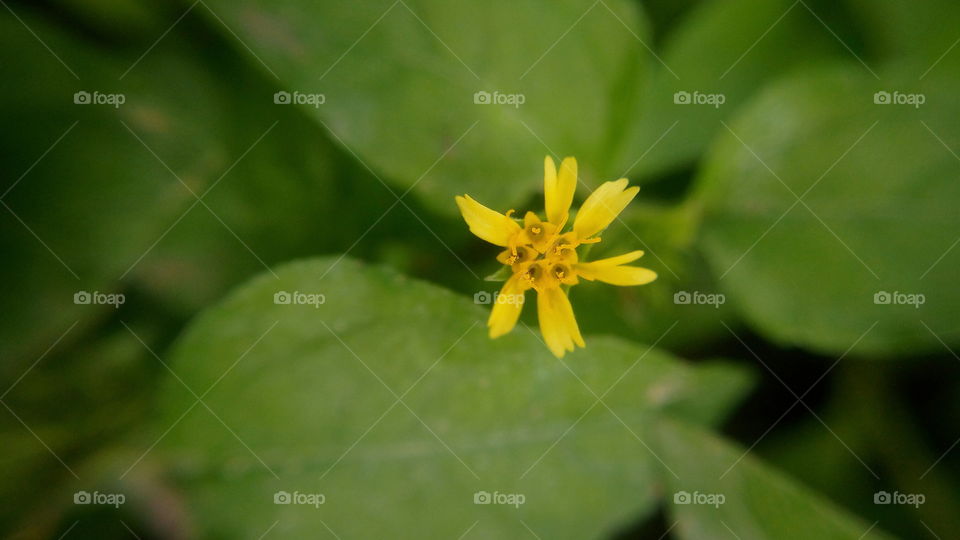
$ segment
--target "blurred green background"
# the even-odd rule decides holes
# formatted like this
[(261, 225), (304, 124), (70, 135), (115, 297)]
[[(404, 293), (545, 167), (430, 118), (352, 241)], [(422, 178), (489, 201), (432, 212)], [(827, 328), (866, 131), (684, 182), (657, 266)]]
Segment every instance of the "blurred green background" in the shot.
[[(2, 0), (0, 41), (2, 288), (0, 318), (1, 533), (14, 538), (459, 538), (960, 538), (960, 404), (960, 247), (960, 5), (946, 0), (714, 0), (276, 1)], [(452, 199), (464, 192), (498, 211), (542, 209), (542, 156), (577, 156), (582, 177), (577, 202), (602, 182), (627, 175), (642, 191), (591, 254), (593, 258), (640, 248), (660, 279), (638, 289), (583, 284), (570, 295), (588, 347), (557, 361), (540, 342), (533, 308), (509, 337), (490, 342), (484, 329), (496, 249), (470, 235)]]

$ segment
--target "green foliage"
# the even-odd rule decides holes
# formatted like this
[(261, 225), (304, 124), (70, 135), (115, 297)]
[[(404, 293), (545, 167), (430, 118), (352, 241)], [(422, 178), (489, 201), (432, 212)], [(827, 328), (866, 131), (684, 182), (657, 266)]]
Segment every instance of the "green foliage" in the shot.
[[(813, 16), (799, 4), (788, 0), (736, 0), (731, 2), (703, 2), (686, 15), (665, 41), (659, 62), (655, 61), (650, 84), (644, 89), (639, 121), (620, 147), (619, 166), (642, 178), (685, 166), (699, 158), (715, 135), (724, 133), (723, 123), (766, 82), (793, 68), (821, 61), (839, 46)], [(721, 96), (716, 105), (693, 103), (696, 95)], [(692, 100), (687, 103), (675, 101), (686, 96)]]
[(890, 538), (875, 528), (875, 524), (853, 519), (826, 504), (815, 495), (762, 464), (744, 451), (702, 431), (674, 422), (663, 424), (659, 430), (658, 443), (665, 454), (670, 455), (683, 474), (679, 476), (665, 475), (669, 487), (681, 496), (669, 507), (670, 521), (675, 523), (678, 536), (685, 539), (716, 538), (719, 531), (725, 531), (735, 537), (791, 539), (814, 538), (835, 539)]
[[(73, 295), (79, 291), (122, 292), (139, 279), (166, 293), (164, 301), (195, 308), (223, 291), (228, 284), (265, 268), (257, 258), (273, 261), (314, 243), (321, 227), (313, 218), (334, 193), (331, 184), (319, 180), (330, 173), (330, 151), (306, 121), (290, 110), (275, 110), (268, 89), (251, 84), (243, 97), (224, 82), (229, 69), (211, 72), (182, 46), (158, 50), (136, 65), (124, 58), (111, 56), (28, 18), (80, 79), (50, 58), (48, 50), (14, 19), (4, 18), (4, 76), (33, 84), (11, 88), (0, 106), (11, 123), (24, 129), (4, 131), (0, 154), (19, 181), (9, 183), (4, 200), (2, 251), (33, 271), (7, 265), (1, 270), (11, 292), (2, 296), (4, 314), (19, 313), (3, 326), (2, 352), (35, 358), (76, 319), (92, 326), (115, 310), (111, 307), (73, 304)], [(119, 106), (74, 104), (74, 92), (122, 94), (126, 102)], [(299, 157), (295, 161), (275, 160), (274, 155), (288, 151)], [(284, 214), (283, 220), (272, 219), (261, 211)], [(284, 127), (268, 139), (271, 128), (282, 123)]]
[[(615, 173), (609, 150), (632, 123), (627, 120), (650, 57), (638, 42), (648, 34), (643, 18), (635, 6), (621, 0), (590, 4), (572, 0), (519, 2), (505, 1), (460, 4), (453, 10), (448, 1), (430, 0), (355, 2), (210, 1), (211, 8), (253, 48), (264, 69), (277, 76), (280, 87), (291, 93), (323, 93), (325, 104), (304, 110), (327, 125), (341, 144), (403, 192), (412, 188), (437, 212), (454, 213), (453, 195), (467, 193), (495, 208), (507, 209), (538, 189), (542, 163), (528, 156), (577, 154), (590, 180), (599, 181)], [(523, 95), (521, 106), (475, 104), (476, 92)]]
[[(700, 176), (699, 198), (704, 204), (703, 245), (719, 281), (738, 302), (749, 321), (773, 339), (841, 355), (863, 336), (855, 353), (885, 356), (910, 352), (942, 350), (942, 342), (960, 343), (955, 310), (960, 294), (955, 281), (960, 252), (952, 250), (960, 223), (957, 211), (960, 134), (953, 119), (960, 113), (955, 98), (960, 86), (954, 74), (932, 75), (923, 81), (892, 69), (884, 72), (883, 84), (855, 70), (838, 68), (803, 72), (768, 89), (717, 141)], [(924, 95), (927, 102), (920, 106), (874, 103), (876, 91)]]
[[(651, 424), (667, 414), (699, 423), (716, 423), (747, 388), (745, 372), (722, 364), (686, 365), (665, 353), (612, 338), (593, 338), (584, 354), (563, 361), (553, 358), (536, 335), (523, 329), (493, 343), (485, 336), (486, 310), (448, 291), (351, 260), (330, 258), (290, 264), (252, 281), (198, 319), (173, 349), (171, 366), (177, 375), (166, 385), (154, 436), (174, 424), (157, 449), (173, 462), (175, 482), (187, 494), (203, 535), (245, 536), (278, 519), (283, 533), (299, 536), (326, 525), (342, 536), (386, 536), (397, 529), (425, 537), (458, 536), (478, 520), (477, 533), (496, 537), (523, 535), (525, 524), (542, 536), (580, 538), (612, 531), (656, 506), (660, 458), (647, 447)], [(320, 508), (272, 505), (274, 492), (324, 493), (326, 501)], [(473, 496), (478, 491), (524, 494), (526, 501), (520, 508), (474, 505)], [(274, 294), (293, 291), (324, 296), (322, 305), (275, 304)], [(431, 508), (432, 519), (425, 521), (416, 509)], [(377, 520), (357, 520), (353, 516), (375, 514)], [(244, 407), (233, 405), (240, 394)], [(205, 405), (194, 406), (199, 395)]]
[[(236, 537), (337, 535), (349, 537), (503, 537), (858, 538), (960, 535), (956, 516), (956, 368), (960, 199), (959, 9), (948, 1), (604, 0), (445, 2), (436, 0), (175, 2), (154, 5), (136, 0), (8, 0), (0, 11), (0, 162), (7, 173), (0, 189), (0, 381), (0, 478), (0, 531), (15, 537)], [(659, 278), (645, 287), (577, 286), (570, 297), (588, 346), (557, 361), (540, 342), (536, 309), (529, 305), (513, 334), (490, 341), (484, 324), (490, 309), (470, 297), (500, 287), (496, 249), (470, 236), (451, 198), (465, 192), (495, 209), (540, 210), (543, 155), (578, 157), (582, 186), (574, 206), (601, 182), (627, 175), (644, 190), (588, 253), (594, 259), (638, 249)], [(72, 504), (73, 492), (99, 489), (130, 494), (123, 509)], [(876, 490), (923, 493), (930, 503), (917, 507), (873, 504)], [(320, 507), (273, 504), (280, 491), (326, 496)], [(120, 307), (75, 303), (80, 291), (125, 294)], [(475, 493), (523, 494), (523, 505), (474, 504)], [(74, 103), (77, 91), (124, 96), (121, 106)], [(718, 107), (673, 103), (677, 93), (723, 96)], [(721, 506), (677, 503), (680, 492), (724, 495)], [(794, 418), (784, 386), (800, 390), (811, 417)]]

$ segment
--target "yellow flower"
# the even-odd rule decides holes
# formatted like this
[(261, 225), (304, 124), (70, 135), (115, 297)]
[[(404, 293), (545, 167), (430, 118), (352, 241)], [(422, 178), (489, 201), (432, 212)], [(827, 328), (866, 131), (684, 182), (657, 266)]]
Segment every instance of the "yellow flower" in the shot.
[(507, 249), (497, 255), (497, 260), (508, 268), (511, 274), (496, 297), (488, 322), (490, 338), (496, 338), (510, 332), (515, 326), (520, 316), (526, 291), (533, 288), (537, 294), (537, 309), (541, 333), (546, 344), (553, 354), (560, 357), (577, 346), (585, 346), (568, 297), (568, 289), (582, 279), (622, 286), (643, 285), (656, 279), (656, 273), (646, 268), (627, 265), (643, 255), (640, 250), (613, 257), (592, 261), (580, 261), (577, 250), (580, 245), (600, 242), (599, 234), (614, 220), (637, 194), (639, 187), (629, 187), (627, 178), (604, 183), (587, 198), (576, 215), (571, 230), (564, 232), (577, 184), (577, 161), (569, 156), (561, 162), (559, 172), (549, 155), (544, 161), (544, 190), (546, 222), (533, 212), (526, 213), (521, 224), (511, 216), (513, 210), (503, 214), (482, 205), (467, 195), (454, 197), (471, 232), (485, 241)]

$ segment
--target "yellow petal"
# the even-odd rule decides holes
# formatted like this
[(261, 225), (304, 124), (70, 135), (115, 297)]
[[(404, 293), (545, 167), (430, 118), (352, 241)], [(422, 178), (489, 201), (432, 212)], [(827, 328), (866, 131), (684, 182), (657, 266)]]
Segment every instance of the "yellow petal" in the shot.
[(576, 322), (568, 297), (558, 286), (538, 292), (538, 314), (542, 337), (553, 354), (559, 358), (564, 356), (565, 352), (574, 350), (574, 344), (584, 348), (585, 345)]
[[(585, 347), (585, 343), (580, 332), (573, 310), (572, 306), (566, 293), (562, 290), (558, 288), (552, 295), (556, 297), (555, 302), (559, 307), (566, 326), (567, 332), (570, 337), (577, 346), (581, 347)], [(552, 298), (551, 302), (555, 301)]]
[(471, 232), (480, 238), (495, 245), (507, 247), (512, 237), (521, 230), (520, 226), (512, 219), (500, 213), (490, 209), (477, 202), (469, 196), (455, 196), (456, 202)]
[(643, 285), (652, 282), (657, 278), (657, 274), (651, 270), (641, 267), (614, 265), (598, 265), (597, 262), (577, 264), (575, 267), (578, 276), (588, 280), (597, 280), (614, 285), (625, 286)]
[(496, 338), (508, 333), (514, 328), (521, 313), (524, 299), (524, 289), (520, 274), (515, 274), (508, 279), (495, 299), (488, 322), (490, 338)]
[(543, 339), (547, 346), (554, 355), (559, 358), (564, 356), (566, 350), (572, 349), (572, 342), (566, 334), (564, 327), (555, 308), (551, 306), (550, 299), (546, 291), (537, 293), (538, 315), (540, 328)]
[(636, 195), (640, 188), (635, 186), (627, 188), (628, 181), (625, 177), (616, 181), (608, 182), (603, 184), (589, 196), (577, 214), (573, 229), (579, 239), (586, 239), (605, 229), (622, 211)]
[(644, 255), (644, 251), (640, 250), (637, 250), (616, 256), (602, 259), (595, 260), (585, 264), (596, 266), (617, 266), (626, 264), (634, 261)]
[(577, 184), (577, 163), (575, 158), (567, 157), (561, 162), (559, 176), (555, 170), (553, 160), (548, 156), (545, 160), (544, 191), (547, 220), (561, 229), (566, 222)]
[(539, 226), (543, 223), (542, 222), (535, 212), (529, 211), (524, 215), (524, 227), (527, 228)]
[(548, 209), (550, 205), (549, 202), (556, 189), (557, 177), (557, 172), (555, 162), (549, 155), (544, 158), (544, 190), (546, 205)]

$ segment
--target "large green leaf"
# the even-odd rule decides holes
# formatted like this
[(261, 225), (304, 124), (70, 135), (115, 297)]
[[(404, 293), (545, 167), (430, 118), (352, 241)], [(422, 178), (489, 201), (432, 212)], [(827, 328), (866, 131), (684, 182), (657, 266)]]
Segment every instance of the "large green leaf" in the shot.
[(728, 536), (746, 539), (840, 539), (889, 538), (874, 525), (852, 517), (750, 456), (748, 452), (702, 430), (679, 422), (663, 422), (659, 425), (657, 440), (659, 450), (668, 455), (679, 472), (677, 476), (667, 474), (663, 476), (669, 487), (671, 500), (667, 503), (674, 532), (683, 539), (710, 539)]
[[(839, 354), (858, 343), (856, 354), (888, 354), (941, 350), (944, 344), (960, 343), (956, 311), (960, 296), (956, 283), (960, 249), (956, 249), (960, 220), (955, 204), (960, 198), (960, 130), (953, 120), (960, 112), (960, 81), (954, 72), (934, 72), (922, 81), (892, 68), (883, 71), (881, 84), (854, 65), (808, 72), (789, 78), (767, 91), (731, 124), (731, 130), (715, 144), (701, 177), (698, 197), (704, 205), (703, 245), (711, 265), (730, 298), (756, 328), (777, 341)], [(877, 91), (890, 93), (890, 100), (905, 100), (917, 92), (926, 98), (921, 106), (875, 103)]]
[[(279, 86), (290, 93), (323, 94), (325, 103), (304, 108), (327, 125), (345, 146), (402, 190), (414, 187), (429, 205), (454, 214), (453, 195), (468, 192), (491, 206), (505, 209), (517, 204), (540, 186), (543, 154), (578, 155), (588, 177), (604, 178), (617, 173), (610, 165), (610, 145), (624, 128), (649, 55), (641, 43), (648, 33), (636, 6), (623, 0), (592, 2), (585, 0), (542, 1), (536, 0), (452, 4), (441, 0), (380, 0), (360, 3), (343, 0), (325, 2), (246, 0), (240, 2), (215, 0), (208, 3), (217, 16), (210, 24), (223, 31), (222, 19), (256, 57), (250, 60), (279, 78)], [(524, 102), (518, 106), (474, 103), (476, 93), (522, 94)]]
[[(665, 40), (661, 63), (656, 63), (650, 86), (644, 93), (639, 116), (633, 129), (620, 148), (618, 166), (640, 177), (647, 177), (688, 164), (700, 157), (715, 134), (726, 131), (721, 125), (768, 80), (791, 69), (818, 61), (839, 48), (835, 39), (802, 4), (787, 0), (713, 0), (697, 5)], [(693, 103), (699, 96), (721, 96), (716, 105)], [(677, 92), (689, 94), (690, 101), (676, 103)]]
[[(328, 527), (342, 537), (385, 537), (400, 531), (411, 537), (457, 537), (475, 525), (473, 534), (489, 537), (522, 537), (527, 526), (543, 538), (585, 538), (607, 534), (654, 509), (661, 461), (645, 446), (651, 424), (664, 413), (699, 423), (716, 423), (746, 388), (745, 373), (722, 363), (690, 367), (662, 352), (611, 338), (587, 336), (588, 346), (560, 361), (550, 355), (537, 336), (521, 327), (502, 339), (489, 341), (484, 328), (487, 309), (448, 291), (348, 259), (328, 258), (291, 264), (253, 281), (201, 316), (177, 343), (169, 363), (177, 375), (165, 388), (155, 432), (143, 447), (164, 435), (151, 456), (173, 465), (172, 478), (188, 500), (192, 518), (204, 537), (257, 537), (277, 520), (276, 532), (300, 537)], [(474, 505), (474, 492), (522, 493), (527, 500), (521, 507)], [(277, 491), (325, 494), (321, 507), (273, 504)], [(318, 306), (274, 303), (276, 292), (326, 295)]]

